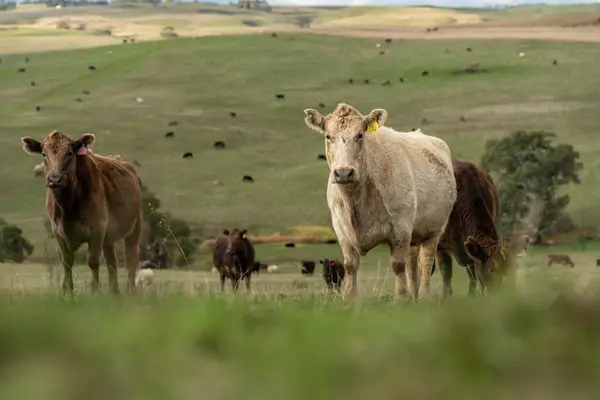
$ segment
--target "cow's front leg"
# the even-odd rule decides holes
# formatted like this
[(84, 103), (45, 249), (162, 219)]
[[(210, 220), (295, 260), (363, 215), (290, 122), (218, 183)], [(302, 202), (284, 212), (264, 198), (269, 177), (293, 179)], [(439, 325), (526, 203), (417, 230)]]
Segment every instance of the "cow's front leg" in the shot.
[(398, 298), (407, 298), (409, 294), (407, 286), (407, 277), (406, 268), (409, 261), (410, 242), (411, 238), (409, 231), (402, 229), (399, 234), (397, 234), (396, 240), (390, 247), (390, 264), (396, 276), (395, 279), (395, 296)]
[(344, 267), (346, 274), (345, 284), (343, 294), (344, 299), (355, 297), (357, 292), (357, 275), (360, 264), (360, 253), (346, 240), (340, 241), (344, 263)]

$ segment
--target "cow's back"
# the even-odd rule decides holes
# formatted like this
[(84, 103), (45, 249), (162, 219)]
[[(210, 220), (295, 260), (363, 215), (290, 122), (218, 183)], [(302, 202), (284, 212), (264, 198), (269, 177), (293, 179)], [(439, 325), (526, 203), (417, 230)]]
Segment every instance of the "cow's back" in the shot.
[(443, 220), (444, 224), (456, 197), (456, 185), (452, 167), (452, 162), (450, 150), (447, 144), (441, 139), (418, 132), (397, 132), (391, 129), (383, 127), (374, 140), (377, 146), (373, 146), (377, 152), (370, 150), (370, 155), (376, 168), (370, 169), (368, 173), (376, 175), (376, 181), (380, 182), (389, 199), (395, 198), (394, 202), (407, 202), (406, 196), (407, 192), (413, 196), (415, 217), (415, 225), (426, 224), (432, 221)]
[(140, 223), (142, 208), (142, 192), (141, 181), (135, 169), (132, 165), (124, 161), (114, 157), (107, 157), (89, 152), (88, 156), (92, 158), (95, 163), (102, 182), (102, 188), (106, 206), (108, 213), (108, 222), (106, 236), (110, 241), (118, 240), (132, 232), (136, 224)]
[(495, 224), (498, 213), (498, 192), (490, 175), (477, 165), (470, 161), (453, 158), (452, 160), (457, 189), (457, 198), (450, 215), (447, 227), (440, 241), (439, 248), (444, 251), (451, 251), (461, 265), (467, 265), (471, 261), (464, 248), (464, 243), (468, 236), (472, 236), (483, 246), (489, 249), (490, 256), (495, 252), (499, 239)]

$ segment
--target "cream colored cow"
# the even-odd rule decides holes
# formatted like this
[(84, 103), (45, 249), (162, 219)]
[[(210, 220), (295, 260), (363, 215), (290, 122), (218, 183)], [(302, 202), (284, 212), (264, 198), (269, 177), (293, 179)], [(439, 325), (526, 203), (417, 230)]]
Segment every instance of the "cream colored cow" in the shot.
[[(326, 116), (313, 109), (305, 110), (307, 126), (325, 135), (326, 156), (330, 171), (327, 190), (327, 199), (335, 232), (342, 249), (347, 277), (344, 290), (345, 297), (356, 295), (360, 257), (382, 243), (390, 247), (390, 263), (396, 275), (396, 296), (404, 297), (410, 294), (420, 298), (429, 296), (429, 281), (439, 239), (446, 225), (456, 197), (456, 184), (453, 172), (450, 150), (445, 141), (419, 132), (399, 132), (384, 126), (388, 113), (382, 109), (375, 109), (365, 116), (352, 106), (341, 102), (334, 112)], [(421, 247), (414, 249), (419, 251), (420, 285), (417, 293), (413, 278), (414, 268), (407, 268), (411, 245)]]

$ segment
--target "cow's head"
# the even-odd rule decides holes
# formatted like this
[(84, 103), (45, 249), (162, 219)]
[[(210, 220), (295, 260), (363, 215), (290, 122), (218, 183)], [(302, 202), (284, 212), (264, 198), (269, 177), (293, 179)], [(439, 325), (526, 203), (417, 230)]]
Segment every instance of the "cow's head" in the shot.
[(464, 243), (464, 248), (469, 256), (475, 263), (478, 268), (478, 273), (483, 274), (478, 278), (483, 280), (486, 284), (491, 283), (491, 281), (495, 267), (496, 255), (498, 251), (498, 246), (496, 242), (486, 244), (481, 241), (476, 239), (472, 236), (468, 236)]
[(326, 155), (331, 174), (331, 182), (338, 184), (356, 184), (360, 182), (360, 174), (365, 152), (364, 143), (368, 135), (376, 134), (378, 128), (384, 124), (387, 118), (387, 112), (382, 109), (374, 109), (367, 116), (363, 116), (356, 108), (347, 104), (340, 103), (334, 112), (326, 116), (322, 116), (319, 112), (313, 109), (305, 109), (305, 122), (308, 127), (324, 135), (326, 140)]
[(228, 242), (226, 250), (226, 254), (233, 255), (243, 251), (245, 244), (247, 240), (247, 230), (240, 230), (236, 228), (231, 231), (227, 230), (228, 229), (223, 230), (223, 234), (227, 236)]
[(85, 157), (87, 153), (87, 149), (94, 143), (95, 135), (91, 133), (87, 133), (83, 135), (78, 139), (74, 140), (59, 132), (53, 131), (41, 142), (29, 137), (25, 137), (21, 138), (24, 151), (30, 154), (42, 154), (45, 168), (47, 187), (54, 189), (60, 189), (68, 186), (75, 172), (77, 160), (81, 157)]

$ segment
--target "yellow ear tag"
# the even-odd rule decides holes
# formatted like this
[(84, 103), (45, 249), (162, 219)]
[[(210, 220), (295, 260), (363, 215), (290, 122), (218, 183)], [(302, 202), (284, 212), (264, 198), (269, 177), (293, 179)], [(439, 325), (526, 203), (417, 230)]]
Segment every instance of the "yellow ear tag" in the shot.
[(245, 233), (243, 233), (242, 236), (243, 239), (246, 239), (247, 238), (247, 234)]
[(379, 127), (378, 122), (376, 121), (374, 121), (368, 125), (367, 131), (370, 132), (377, 132)]

